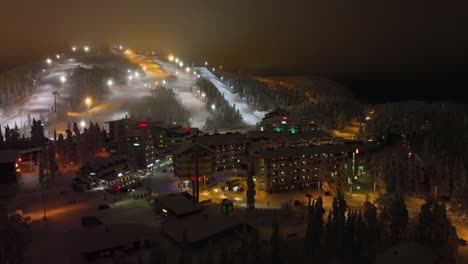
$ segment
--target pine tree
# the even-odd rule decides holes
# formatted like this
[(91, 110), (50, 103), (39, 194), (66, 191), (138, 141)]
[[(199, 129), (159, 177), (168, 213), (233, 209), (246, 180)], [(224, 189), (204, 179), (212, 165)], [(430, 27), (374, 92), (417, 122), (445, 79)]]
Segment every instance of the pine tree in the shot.
[(55, 150), (56, 148), (52, 145), (50, 145), (48, 149), (48, 164), (49, 174), (53, 180), (53, 178), (55, 178), (56, 173), (58, 169), (58, 168), (55, 157)]
[(15, 127), (10, 132), (10, 139), (13, 144), (17, 143), (19, 141), (20, 137), (19, 130), (15, 122)]
[(276, 214), (274, 214), (272, 224), (272, 235), (270, 241), (271, 252), (272, 264), (278, 264), (282, 263), (280, 252), (280, 245), (281, 241), (278, 222)]
[(247, 207), (250, 211), (251, 210), (255, 209), (255, 194), (256, 196), (255, 184), (253, 180), (253, 178), (251, 174), (249, 174), (249, 175), (247, 178), (247, 190), (246, 194), (247, 198)]
[(80, 131), (76, 122), (73, 122), (73, 131), (74, 135), (78, 138), (80, 137)]
[(4, 141), (4, 138), (2, 133), (1, 124), (0, 127), (0, 146), (3, 145)]
[(31, 140), (35, 142), (40, 142), (44, 140), (45, 139), (44, 132), (44, 128), (42, 124), (41, 120), (36, 121), (33, 117), (31, 129)]
[(401, 235), (405, 229), (408, 223), (409, 219), (408, 215), (408, 211), (403, 197), (397, 194), (394, 198), (390, 209), (391, 221), (390, 227), (391, 233), (392, 242), (395, 243), (399, 241)]
[(11, 143), (11, 135), (9, 126), (8, 124), (5, 128), (5, 141), (8, 145), (9, 144)]

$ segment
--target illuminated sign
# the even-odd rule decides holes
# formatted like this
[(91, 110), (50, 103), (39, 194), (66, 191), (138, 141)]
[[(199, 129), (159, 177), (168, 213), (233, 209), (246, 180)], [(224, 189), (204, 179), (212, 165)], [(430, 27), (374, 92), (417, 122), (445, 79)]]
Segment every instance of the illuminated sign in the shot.
[(141, 128), (147, 128), (148, 126), (149, 125), (145, 122), (141, 122), (137, 125)]

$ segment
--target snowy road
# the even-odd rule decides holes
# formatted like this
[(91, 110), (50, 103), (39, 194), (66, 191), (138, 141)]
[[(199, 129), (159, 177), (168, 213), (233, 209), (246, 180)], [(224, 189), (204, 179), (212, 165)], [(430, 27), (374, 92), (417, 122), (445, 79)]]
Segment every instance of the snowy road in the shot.
[(200, 67), (195, 69), (200, 72), (201, 76), (206, 79), (213, 83), (218, 89), (220, 93), (224, 95), (225, 100), (231, 105), (235, 104), (236, 109), (239, 109), (243, 119), (244, 123), (250, 126), (254, 126), (260, 121), (261, 121), (264, 116), (267, 112), (261, 111), (257, 111), (252, 107), (247, 104), (239, 95), (233, 93), (232, 90), (210, 71), (204, 67)]

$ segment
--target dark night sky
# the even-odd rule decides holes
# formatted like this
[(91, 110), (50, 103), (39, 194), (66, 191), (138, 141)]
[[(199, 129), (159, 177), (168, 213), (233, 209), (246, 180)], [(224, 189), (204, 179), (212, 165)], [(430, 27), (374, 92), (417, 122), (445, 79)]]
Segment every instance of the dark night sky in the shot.
[(436, 99), (441, 93), (427, 94), (430, 87), (449, 86), (443, 93), (445, 98), (458, 98), (454, 87), (459, 86), (465, 88), (468, 80), (468, 1), (384, 1), (377, 1), (249, 0), (134, 0), (19, 0), (11, 1), (3, 0), (0, 9), (0, 71), (67, 49), (73, 44), (105, 45), (119, 43), (132, 47), (151, 48), (165, 52), (174, 52), (182, 57), (206, 58), (211, 62), (233, 69), (262, 74), (297, 74), (320, 75), (341, 81), (351, 86), (357, 94), (368, 94), (369, 98), (384, 98), (395, 91), (405, 91), (407, 96), (399, 96), (391, 99), (408, 98), (417, 94)]

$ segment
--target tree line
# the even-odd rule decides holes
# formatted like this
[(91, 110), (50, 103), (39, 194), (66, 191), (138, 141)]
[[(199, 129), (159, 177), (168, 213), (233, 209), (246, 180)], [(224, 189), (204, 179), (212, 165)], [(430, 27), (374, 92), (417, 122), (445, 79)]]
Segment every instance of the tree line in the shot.
[(186, 110), (184, 108), (177, 96), (170, 87), (162, 86), (158, 86), (152, 91), (152, 95), (132, 100), (129, 103), (129, 108), (130, 116), (143, 120), (150, 118), (154, 120), (162, 121), (168, 124), (173, 124), (173, 123), (185, 125), (189, 124), (190, 113)]
[(214, 116), (212, 120), (208, 120), (208, 122), (212, 122), (216, 126), (230, 126), (237, 123), (241, 122), (242, 117), (239, 111), (235, 105), (231, 105), (225, 100), (224, 95), (220, 93), (218, 89), (208, 80), (203, 78), (198, 78), (195, 85), (198, 90), (201, 94), (205, 94), (205, 98), (207, 105), (208, 109)]

